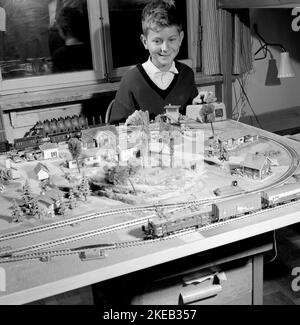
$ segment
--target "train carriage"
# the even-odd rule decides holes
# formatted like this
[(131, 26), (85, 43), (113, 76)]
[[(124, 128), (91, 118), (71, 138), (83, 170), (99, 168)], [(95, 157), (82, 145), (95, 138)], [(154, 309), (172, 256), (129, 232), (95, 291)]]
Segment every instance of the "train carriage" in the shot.
[(215, 203), (212, 204), (212, 221), (220, 221), (229, 219), (233, 217), (237, 217), (245, 214), (255, 212), (261, 209), (262, 207), (261, 197), (260, 193), (255, 193), (257, 194), (252, 194), (246, 195), (228, 200)]
[(300, 199), (300, 183), (290, 183), (292, 184), (287, 184), (279, 187), (273, 188), (266, 190), (261, 193), (263, 206), (264, 208), (269, 207), (274, 207), (274, 206)]
[(32, 136), (30, 137), (18, 138), (14, 139), (14, 149), (18, 150), (16, 151), (23, 150), (30, 148), (38, 148), (41, 143), (42, 145), (43, 139), (41, 136)]

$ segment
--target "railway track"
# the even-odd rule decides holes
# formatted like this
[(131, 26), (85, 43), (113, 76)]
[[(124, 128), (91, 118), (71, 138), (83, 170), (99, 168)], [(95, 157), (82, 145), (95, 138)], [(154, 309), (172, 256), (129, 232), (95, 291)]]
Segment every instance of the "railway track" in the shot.
[[(84, 246), (76, 248), (68, 249), (60, 249), (49, 251), (39, 251), (35, 252), (35, 247), (33, 250), (29, 249), (28, 252), (21, 250), (11, 250), (4, 253), (0, 254), (0, 264), (3, 263), (14, 262), (28, 260), (39, 259), (40, 261), (47, 262), (53, 257), (66, 256), (77, 254), (81, 257), (84, 253), (91, 251), (99, 258), (105, 257), (105, 251), (111, 250), (134, 247), (157, 243), (168, 240), (191, 233), (196, 231), (193, 229), (188, 229), (179, 231), (171, 235), (161, 238), (143, 240), (145, 239), (140, 239), (132, 241), (112, 243), (113, 244), (101, 244), (88, 246)], [(43, 249), (51, 247), (43, 245)]]
[[(225, 197), (204, 199), (205, 200), (197, 200), (175, 203), (140, 206), (138, 207), (123, 208), (95, 213), (60, 221), (45, 225), (11, 233), (0, 235), (0, 242), (18, 238), (50, 230), (59, 228), (100, 218), (113, 215), (135, 213), (139, 213), (151, 211), (155, 211), (158, 207), (166, 209), (177, 209), (184, 208), (188, 206), (200, 206), (221, 200), (225, 200), (233, 197), (238, 197), (246, 194), (259, 192), (282, 184), (290, 178), (299, 167), (299, 159), (295, 150), (290, 146), (281, 144), (279, 141), (271, 139), (272, 141), (285, 148), (289, 154), (292, 162), (286, 172), (275, 182), (271, 185), (262, 187), (253, 191), (249, 191), (239, 195), (229, 195)], [(58, 246), (77, 241), (87, 239), (111, 232), (115, 232), (127, 228), (138, 226), (144, 224), (147, 220), (152, 218), (154, 215), (147, 216), (125, 222), (74, 235), (15, 249), (0, 249), (0, 263), (7, 261), (8, 258), (13, 259), (27, 259), (43, 257), (43, 256), (56, 254), (61, 255), (67, 255), (79, 252), (71, 249), (59, 250), (49, 252), (45, 252), (45, 250)], [(157, 240), (141, 240), (130, 242), (112, 244), (113, 249), (141, 245), (148, 243), (158, 241)], [(201, 228), (201, 231), (206, 231), (213, 228), (247, 218), (254, 214), (244, 216), (208, 225)], [(173, 236), (177, 236), (187, 233), (184, 231), (179, 233)], [(270, 141), (269, 138), (261, 136), (262, 139)], [(264, 210), (255, 213), (255, 215), (265, 212)], [(168, 239), (173, 238), (172, 235), (163, 239)]]
[(126, 222), (105, 227), (90, 231), (77, 234), (48, 241), (24, 247), (0, 252), (0, 258), (8, 254), (11, 255), (23, 253), (30, 251), (32, 252), (35, 251), (47, 249), (57, 246), (77, 241), (92, 238), (104, 234), (121, 230), (127, 228), (138, 226), (144, 224), (150, 217), (146, 217), (138, 220), (134, 220)]
[[(0, 242), (27, 236), (38, 233), (73, 225), (78, 224), (89, 221), (108, 216), (119, 215), (142, 212), (154, 211), (158, 208), (175, 208), (175, 209), (190, 205), (202, 205), (209, 202), (208, 200), (198, 200), (200, 201), (187, 202), (164, 204), (150, 205), (135, 207), (115, 209), (116, 210), (103, 211), (73, 218), (71, 219), (59, 221), (45, 225), (39, 226), (24, 230), (9, 233), (0, 235)], [(154, 217), (150, 215), (144, 218), (149, 218)]]
[[(112, 226), (96, 230), (94, 233), (84, 233), (34, 245), (18, 249), (12, 249), (5, 251), (0, 251), (0, 264), (3, 263), (14, 262), (27, 260), (38, 259), (41, 261), (48, 261), (54, 257), (78, 254), (80, 257), (88, 251), (95, 250), (99, 256), (96, 258), (104, 258), (106, 251), (140, 246), (157, 243), (175, 238), (192, 233), (199, 232), (203, 232), (226, 225), (237, 222), (257, 216), (266, 212), (266, 210), (262, 210), (257, 212), (239, 217), (221, 221), (203, 226), (199, 228), (191, 228), (179, 231), (167, 236), (159, 238), (145, 240), (141, 239), (131, 241), (111, 243), (107, 244), (106, 243), (67, 249), (47, 250), (56, 246), (96, 236), (104, 231), (117, 231), (128, 227), (140, 225), (140, 222), (130, 222)], [(293, 202), (267, 209), (270, 211), (279, 210), (299, 204), (299, 202)]]

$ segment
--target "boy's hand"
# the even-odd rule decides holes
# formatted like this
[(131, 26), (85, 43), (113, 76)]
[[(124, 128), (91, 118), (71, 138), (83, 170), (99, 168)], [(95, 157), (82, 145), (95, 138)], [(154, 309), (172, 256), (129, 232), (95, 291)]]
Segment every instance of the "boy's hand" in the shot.
[(198, 95), (193, 99), (193, 105), (203, 104), (208, 103), (212, 103), (216, 101), (217, 100), (213, 92), (209, 91), (200, 91)]
[(198, 95), (194, 98), (192, 103), (193, 105), (197, 105), (204, 104), (205, 103), (205, 99), (207, 96), (207, 91), (200, 91)]

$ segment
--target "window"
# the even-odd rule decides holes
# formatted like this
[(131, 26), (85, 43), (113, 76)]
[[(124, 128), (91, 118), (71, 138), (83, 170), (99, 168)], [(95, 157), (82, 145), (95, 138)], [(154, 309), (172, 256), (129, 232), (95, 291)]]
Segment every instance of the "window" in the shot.
[[(148, 57), (148, 53), (144, 48), (140, 40), (140, 36), (142, 32), (141, 23), (141, 16), (142, 10), (147, 1), (143, 0), (101, 0), (102, 8), (103, 20), (105, 35), (105, 47), (107, 62), (107, 73), (109, 77), (114, 77), (122, 75), (130, 66), (146, 61)], [(174, 0), (178, 9), (182, 14), (183, 28), (185, 36), (180, 52), (177, 58), (180, 60), (188, 60), (192, 61), (193, 57), (192, 53), (193, 41), (190, 36), (193, 22), (191, 15), (195, 6), (199, 9), (199, 1), (192, 1)], [(196, 61), (189, 65), (196, 67)], [(124, 50), (120, 53), (120, 49)]]
[[(27, 89), (44, 87), (48, 88), (61, 86), (65, 84), (82, 84), (94, 82), (104, 77), (103, 59), (101, 50), (102, 46), (100, 23), (100, 6), (99, 1), (93, 0), (0, 0), (1, 13), (0, 34), (0, 63), (2, 75), (2, 92), (9, 92), (18, 88)], [(54, 52), (66, 43), (59, 31), (57, 21), (64, 7), (73, 8), (82, 15), (79, 23), (80, 27), (76, 35), (86, 27), (85, 39), (80, 32), (80, 39), (76, 41), (76, 45), (69, 50), (72, 54), (70, 61), (76, 64), (67, 71), (54, 68)], [(89, 65), (82, 65), (88, 60), (74, 61), (75, 47), (79, 57), (89, 56)], [(63, 55), (60, 52), (59, 61)], [(73, 44), (75, 36), (72, 40)]]
[[(128, 68), (147, 59), (148, 53), (144, 49), (140, 40), (141, 30), (141, 12), (147, 0), (0, 0), (0, 63), (2, 75), (1, 90), (2, 94), (63, 87), (67, 86), (92, 84), (115, 77), (121, 77)], [(70, 7), (78, 9), (84, 17), (83, 25), (87, 26), (87, 33), (84, 43), (88, 44), (92, 63), (87, 67), (78, 66), (67, 71), (55, 70), (53, 52), (61, 45), (65, 45), (57, 26), (57, 18), (64, 7)], [(174, 0), (183, 16), (185, 38), (178, 58), (192, 62), (193, 68), (198, 67), (194, 57), (198, 53), (195, 33), (191, 33), (194, 28), (195, 21), (194, 16), (199, 7), (199, 0)]]

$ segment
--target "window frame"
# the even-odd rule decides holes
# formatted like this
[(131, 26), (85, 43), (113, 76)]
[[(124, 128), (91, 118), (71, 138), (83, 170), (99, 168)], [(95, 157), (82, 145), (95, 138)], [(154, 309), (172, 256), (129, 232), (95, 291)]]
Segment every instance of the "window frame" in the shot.
[[(129, 66), (113, 69), (111, 40), (110, 37), (109, 11), (108, 0), (87, 0), (87, 4), (90, 33), (91, 46), (94, 70), (85, 71), (62, 73), (56, 73), (39, 76), (26, 77), (0, 80), (0, 95), (6, 95), (63, 88), (90, 85), (119, 80), (128, 70), (134, 66)], [(198, 28), (198, 33), (193, 32), (199, 27), (200, 11), (200, 0), (185, 0), (187, 9), (186, 13), (187, 17), (187, 42), (188, 58), (180, 61), (185, 63), (194, 69), (195, 72), (199, 70), (199, 51), (201, 39), (200, 33), (202, 28)]]
[(104, 79), (106, 67), (102, 48), (104, 48), (101, 21), (101, 4), (101, 0), (87, 0), (87, 6), (90, 32), (91, 46), (93, 61), (93, 70), (63, 73), (55, 73), (39, 76), (26, 77), (22, 78), (2, 79), (0, 87), (0, 91), (1, 95), (4, 95), (23, 92), (28, 92), (42, 90), (54, 89), (66, 87), (78, 86), (91, 84), (95, 84)]
[[(198, 63), (199, 59), (197, 59), (197, 46), (199, 46), (198, 33), (194, 33), (195, 26), (199, 25), (200, 9), (200, 0), (183, 0), (186, 1), (187, 30), (187, 35), (184, 36), (187, 37), (187, 42), (188, 58), (179, 61), (183, 62), (191, 67), (196, 71), (197, 68), (200, 68)], [(135, 65), (133, 65), (115, 68), (113, 67), (113, 63), (112, 46), (110, 28), (109, 9), (108, 0), (101, 0), (101, 6), (102, 12), (101, 19), (103, 22), (103, 34), (105, 46), (104, 47), (106, 63), (106, 71), (105, 75), (108, 80), (113, 80), (116, 78), (122, 77), (125, 73)]]

